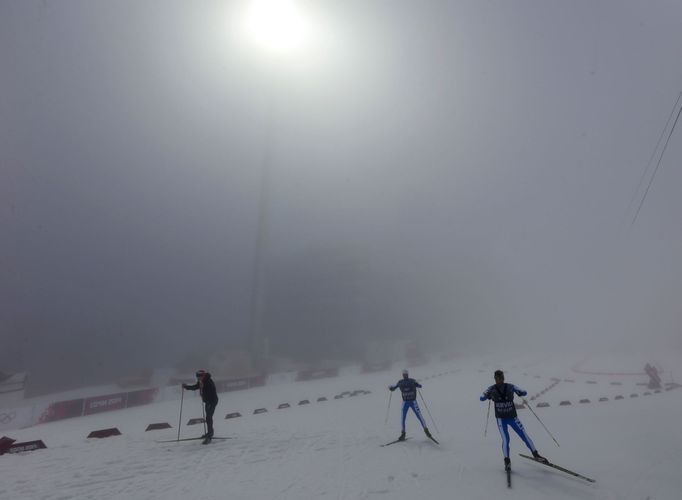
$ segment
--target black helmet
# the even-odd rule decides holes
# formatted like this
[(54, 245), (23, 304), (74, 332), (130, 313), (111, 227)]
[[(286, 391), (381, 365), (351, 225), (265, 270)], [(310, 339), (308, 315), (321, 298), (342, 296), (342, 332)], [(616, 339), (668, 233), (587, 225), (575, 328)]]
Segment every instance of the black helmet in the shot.
[(504, 380), (504, 375), (503, 371), (500, 370), (496, 370), (494, 373), (494, 378)]
[(204, 370), (198, 370), (195, 374), (196, 378), (200, 378), (207, 374), (208, 373)]

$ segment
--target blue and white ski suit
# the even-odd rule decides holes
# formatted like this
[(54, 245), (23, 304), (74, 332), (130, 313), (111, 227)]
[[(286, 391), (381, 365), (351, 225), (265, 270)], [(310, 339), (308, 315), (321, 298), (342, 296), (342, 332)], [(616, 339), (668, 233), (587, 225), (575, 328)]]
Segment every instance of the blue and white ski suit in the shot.
[(518, 418), (515, 406), (513, 400), (514, 394), (521, 396), (527, 395), (526, 391), (517, 387), (512, 384), (503, 383), (493, 385), (484, 391), (480, 398), (481, 401), (490, 400), (494, 402), (495, 410), (495, 414), (499, 431), (502, 438), (502, 449), (505, 458), (509, 458), (509, 435), (508, 426), (513, 429), (532, 452), (536, 450), (533, 442), (527, 434), (522, 424)]
[(417, 394), (417, 388), (421, 388), (423, 386), (411, 378), (403, 378), (396, 384), (389, 387), (390, 392), (399, 388), (400, 389), (403, 401), (402, 412), (402, 431), (405, 432), (405, 424), (408, 411), (411, 408), (419, 420), (423, 428), (427, 427), (416, 400)]

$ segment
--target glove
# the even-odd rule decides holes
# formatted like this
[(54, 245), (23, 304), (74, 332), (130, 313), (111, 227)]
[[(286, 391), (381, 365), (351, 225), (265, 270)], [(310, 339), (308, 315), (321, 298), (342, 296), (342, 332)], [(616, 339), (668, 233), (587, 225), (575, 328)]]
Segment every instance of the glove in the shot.
[(184, 384), (183, 382), (182, 387), (183, 389), (187, 389), (188, 388), (187, 384)]

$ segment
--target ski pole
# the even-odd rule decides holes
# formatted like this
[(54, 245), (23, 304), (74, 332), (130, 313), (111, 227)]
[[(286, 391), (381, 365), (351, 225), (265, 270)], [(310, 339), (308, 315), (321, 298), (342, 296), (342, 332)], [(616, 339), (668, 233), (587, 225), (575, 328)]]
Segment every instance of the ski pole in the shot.
[(182, 419), (182, 412), (184, 397), (184, 388), (182, 388), (181, 393), (181, 398), (180, 413), (178, 427), (178, 435), (177, 439), (179, 442), (180, 436), (181, 425)]
[(487, 433), (487, 429), (489, 421), (490, 410), (491, 404), (491, 400), (489, 400), (489, 402), (487, 412), (486, 422), (484, 432), (484, 437), (486, 437)]
[(521, 398), (526, 406), (533, 414), (541, 424), (546, 431), (554, 441), (557, 446), (558, 447), (559, 447), (559, 443), (557, 441), (551, 433), (533, 410), (528, 402), (525, 398)]
[(436, 423), (431, 414), (427, 404), (421, 393), (422, 392), (418, 390), (418, 393), (422, 400), (424, 404), (428, 414), (431, 419), (434, 426), (434, 428), (439, 435), (439, 431), (437, 427)]
[(385, 421), (385, 425), (387, 424), (389, 416), (389, 412), (391, 403), (391, 400), (393, 392), (391, 391), (390, 390), (389, 397), (388, 405), (387, 409)]

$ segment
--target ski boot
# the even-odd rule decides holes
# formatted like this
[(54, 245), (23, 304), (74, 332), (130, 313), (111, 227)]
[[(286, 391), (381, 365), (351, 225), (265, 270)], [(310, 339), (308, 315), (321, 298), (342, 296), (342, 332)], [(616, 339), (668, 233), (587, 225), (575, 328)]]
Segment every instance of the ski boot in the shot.
[(425, 433), (426, 436), (432, 441), (437, 444), (439, 444), (439, 443), (431, 434), (428, 428), (424, 427), (423, 429)]
[(213, 432), (209, 432), (204, 435), (204, 440), (203, 438), (202, 444), (207, 445), (205, 444), (210, 444), (211, 441), (213, 436)]
[(535, 460), (544, 463), (548, 463), (548, 461), (545, 457), (541, 456), (537, 450), (533, 450), (532, 453)]
[(402, 431), (400, 437), (399, 436), (398, 441), (405, 441), (406, 439), (406, 435), (405, 431)]
[(505, 470), (506, 472), (510, 472), (511, 471), (511, 467), (510, 458), (506, 457), (504, 458)]

